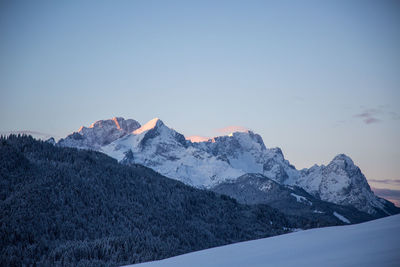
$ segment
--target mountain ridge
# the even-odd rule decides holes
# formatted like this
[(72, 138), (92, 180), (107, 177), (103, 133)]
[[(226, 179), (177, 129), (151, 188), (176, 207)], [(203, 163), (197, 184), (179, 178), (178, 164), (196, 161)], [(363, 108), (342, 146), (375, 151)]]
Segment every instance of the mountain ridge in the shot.
[[(391, 203), (376, 196), (371, 190), (365, 177), (360, 170), (349, 157), (343, 154), (336, 155), (327, 166), (315, 165), (308, 169), (297, 170), (284, 156), (281, 148), (266, 148), (261, 136), (251, 131), (241, 132), (235, 132), (228, 135), (211, 138), (205, 141), (192, 142), (168, 126), (159, 119), (155, 118), (142, 126), (102, 146), (94, 146), (90, 148), (107, 154), (126, 164), (140, 164), (154, 169), (162, 174), (199, 188), (211, 188), (221, 183), (235, 179), (247, 173), (259, 173), (283, 185), (299, 186), (315, 197), (336, 204), (353, 206), (359, 210), (377, 216), (382, 216), (398, 212)], [(66, 137), (64, 142), (58, 142), (58, 145), (77, 147), (74, 143), (67, 140), (74, 138), (75, 133)]]
[(106, 145), (128, 134), (141, 127), (141, 125), (136, 120), (130, 119), (125, 120), (124, 118), (120, 117), (113, 117), (115, 118), (104, 120), (100, 120), (93, 123), (88, 127), (82, 126), (77, 131), (63, 139), (58, 140), (58, 145), (69, 147), (74, 147), (86, 149), (91, 149), (98, 150), (102, 146)]
[(206, 190), (200, 190), (168, 178), (145, 166), (134, 164), (129, 166), (121, 164), (105, 154), (96, 151), (55, 146), (47, 142), (35, 140), (30, 136), (19, 136), (12, 135), (0, 138), (0, 245), (0, 266), (116, 266), (166, 258), (184, 253), (241, 241), (261, 238), (289, 232), (292, 228), (314, 227), (318, 226), (317, 222), (296, 216), (288, 216), (266, 205), (243, 205), (229, 197)]

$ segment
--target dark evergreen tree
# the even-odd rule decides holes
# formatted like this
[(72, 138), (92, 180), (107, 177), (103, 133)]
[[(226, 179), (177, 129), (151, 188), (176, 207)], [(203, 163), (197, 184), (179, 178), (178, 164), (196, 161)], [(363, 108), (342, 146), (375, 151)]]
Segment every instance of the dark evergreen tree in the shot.
[(311, 222), (295, 217), (287, 217), (266, 205), (247, 205), (239, 204), (232, 198), (204, 190), (195, 189), (175, 180), (169, 179), (141, 165), (128, 166), (120, 164), (115, 160), (99, 152), (57, 147), (48, 142), (38, 141), (29, 136), (12, 136), (0, 138), (0, 259), (1, 266), (108, 266), (128, 264), (160, 259), (188, 252), (241, 241), (255, 239), (285, 233), (287, 228), (298, 227)]

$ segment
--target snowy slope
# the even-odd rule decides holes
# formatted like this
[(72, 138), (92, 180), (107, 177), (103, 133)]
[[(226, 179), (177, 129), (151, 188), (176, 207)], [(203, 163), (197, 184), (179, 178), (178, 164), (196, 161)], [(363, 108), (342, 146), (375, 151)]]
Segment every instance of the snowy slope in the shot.
[(141, 164), (151, 168), (168, 177), (176, 179), (193, 186), (200, 187), (208, 187), (227, 179), (233, 179), (243, 174), (243, 171), (233, 168), (225, 161), (196, 147), (190, 145), (191, 143), (185, 140), (184, 136), (169, 128), (159, 119), (155, 118), (128, 135), (100, 148), (99, 151), (103, 152), (125, 163), (132, 163)]
[(172, 266), (176, 267), (183, 266), (200, 267), (207, 266), (224, 267), (247, 266), (251, 267), (278, 266), (322, 266), (326, 267), (347, 266), (380, 266), (384, 267), (399, 266), (400, 260), (400, 215), (396, 215), (377, 220), (355, 225), (321, 228), (287, 234), (279, 236), (229, 245), (186, 254), (159, 261), (133, 265), (139, 267), (165, 267)]
[(193, 186), (209, 188), (227, 180), (234, 179), (246, 173), (262, 173), (272, 179), (281, 183), (293, 184), (299, 176), (299, 172), (283, 157), (282, 151), (278, 148), (267, 149), (260, 136), (250, 131), (233, 133), (228, 136), (215, 137), (204, 142), (193, 142), (186, 140), (183, 135), (168, 127), (157, 118), (150, 121), (130, 134), (98, 149), (103, 152), (125, 163), (138, 163), (154, 169), (165, 176), (177, 179)]
[(344, 155), (337, 155), (328, 166), (317, 166), (299, 171), (285, 159), (280, 148), (266, 148), (260, 135), (254, 133), (250, 131), (233, 133), (228, 135), (207, 139), (191, 138), (194, 142), (185, 139), (183, 135), (168, 127), (160, 120), (156, 118), (141, 126), (136, 120), (125, 120), (121, 118), (98, 121), (88, 128), (83, 127), (77, 132), (59, 141), (58, 145), (73, 147), (94, 149), (105, 153), (126, 164), (135, 163), (147, 166), (168, 177), (176, 179), (192, 186), (210, 188), (229, 180), (235, 179), (246, 173), (259, 173), (281, 184), (288, 185), (296, 185), (303, 188), (309, 193), (319, 199), (337, 204), (354, 206), (361, 211), (378, 216), (383, 216), (398, 212), (390, 202), (379, 198), (372, 192), (364, 176), (350, 158)]

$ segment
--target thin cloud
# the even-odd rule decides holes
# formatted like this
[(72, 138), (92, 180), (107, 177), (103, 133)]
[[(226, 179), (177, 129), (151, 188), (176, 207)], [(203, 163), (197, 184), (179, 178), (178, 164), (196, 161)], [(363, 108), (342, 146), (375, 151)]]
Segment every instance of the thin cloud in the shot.
[(380, 122), (381, 120), (377, 118), (377, 115), (381, 113), (382, 111), (378, 109), (367, 109), (362, 112), (363, 113), (355, 114), (354, 117), (361, 118), (365, 124), (371, 124)]
[(365, 124), (371, 124), (378, 123), (382, 121), (383, 121), (382, 117), (389, 120), (400, 120), (400, 114), (392, 110), (390, 110), (390, 106), (388, 105), (380, 105), (376, 108), (370, 108), (363, 106), (361, 106), (362, 112), (354, 115), (352, 116), (357, 118), (362, 119)]
[(400, 179), (381, 179), (383, 180), (375, 179), (368, 179), (368, 182), (378, 183), (382, 184), (391, 185), (400, 185)]
[(400, 190), (386, 189), (372, 188), (375, 194), (388, 200), (392, 202), (397, 206), (400, 207)]
[(372, 117), (371, 118), (367, 118), (363, 121), (367, 124), (376, 123), (382, 121), (380, 120)]
[(220, 134), (227, 134), (235, 132), (248, 132), (249, 130), (248, 128), (241, 126), (227, 126), (227, 127), (216, 129), (216, 133), (217, 132)]

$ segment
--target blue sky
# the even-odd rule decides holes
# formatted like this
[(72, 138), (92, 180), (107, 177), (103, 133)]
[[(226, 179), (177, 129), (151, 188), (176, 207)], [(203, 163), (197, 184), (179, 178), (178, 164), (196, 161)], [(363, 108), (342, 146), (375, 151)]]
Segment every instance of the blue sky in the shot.
[[(119, 116), (136, 119), (143, 124), (154, 117), (159, 117), (168, 125), (186, 135), (212, 136), (218, 134), (217, 129), (232, 125), (246, 127), (260, 134), (268, 147), (280, 146), (286, 157), (298, 168), (309, 167), (315, 163), (326, 164), (338, 153), (349, 154), (370, 180), (400, 180), (400, 153), (399, 149), (400, 123), (400, 5), (397, 1), (66, 1), (0, 1), (0, 131), (27, 130), (48, 133), (61, 137), (97, 120)], [(374, 187), (400, 189), (398, 183), (373, 182)]]

